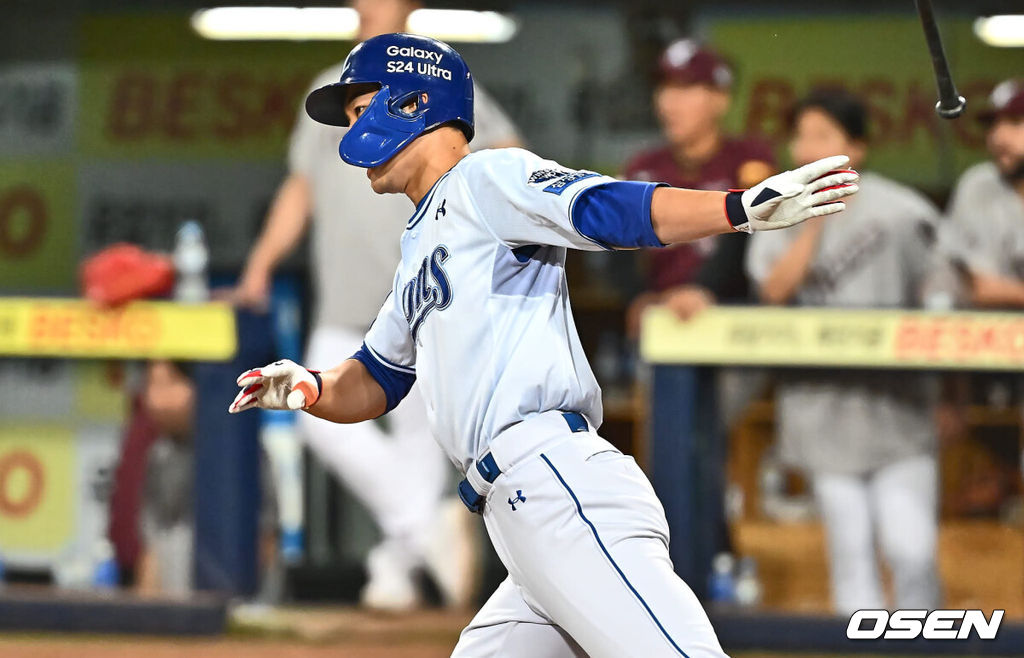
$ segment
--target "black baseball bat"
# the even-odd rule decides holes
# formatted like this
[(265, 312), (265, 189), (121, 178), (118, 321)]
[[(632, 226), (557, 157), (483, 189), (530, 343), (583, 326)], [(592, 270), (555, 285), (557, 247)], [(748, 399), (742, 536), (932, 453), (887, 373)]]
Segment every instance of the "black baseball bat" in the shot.
[(940, 34), (933, 10), (931, 0), (915, 0), (916, 5), (930, 53), (939, 95), (939, 99), (936, 105), (936, 111), (939, 116), (946, 119), (953, 119), (961, 115), (966, 107), (966, 99), (958, 93), (952, 77), (942, 43)]

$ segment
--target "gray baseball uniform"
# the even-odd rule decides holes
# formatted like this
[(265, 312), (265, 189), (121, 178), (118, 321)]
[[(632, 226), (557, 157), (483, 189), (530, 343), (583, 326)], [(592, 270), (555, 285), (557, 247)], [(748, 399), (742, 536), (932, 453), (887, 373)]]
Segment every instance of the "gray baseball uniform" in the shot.
[[(900, 375), (877, 372), (815, 370), (785, 373), (779, 378), (777, 403), (780, 456), (788, 464), (817, 472), (862, 474), (898, 460), (931, 452), (935, 441), (931, 412), (934, 401), (934, 386), (927, 375)], [(848, 200), (845, 212), (826, 221), (809, 273), (793, 302), (802, 306), (857, 307), (916, 307), (928, 265), (937, 212), (934, 206), (917, 192), (873, 173), (864, 173), (861, 178), (859, 194)], [(803, 229), (755, 233), (747, 258), (747, 268), (752, 279), (760, 285)]]
[(969, 168), (960, 178), (951, 197), (948, 213), (947, 239), (943, 240), (946, 252), (976, 272), (1024, 280), (1024, 201), (1002, 177), (993, 162), (984, 162)]

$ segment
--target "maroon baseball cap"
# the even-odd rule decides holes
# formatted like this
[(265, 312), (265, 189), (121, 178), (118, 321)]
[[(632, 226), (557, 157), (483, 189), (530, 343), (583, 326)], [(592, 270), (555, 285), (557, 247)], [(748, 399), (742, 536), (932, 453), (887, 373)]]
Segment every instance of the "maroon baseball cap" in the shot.
[(979, 119), (985, 123), (990, 124), (999, 118), (1012, 116), (1017, 117), (1024, 116), (1024, 79), (1009, 79), (997, 85), (991, 93), (988, 104), (979, 115)]
[(659, 83), (675, 82), (681, 84), (706, 84), (719, 89), (729, 89), (733, 81), (733, 75), (730, 67), (720, 55), (690, 39), (679, 39), (669, 44), (659, 59), (657, 77)]

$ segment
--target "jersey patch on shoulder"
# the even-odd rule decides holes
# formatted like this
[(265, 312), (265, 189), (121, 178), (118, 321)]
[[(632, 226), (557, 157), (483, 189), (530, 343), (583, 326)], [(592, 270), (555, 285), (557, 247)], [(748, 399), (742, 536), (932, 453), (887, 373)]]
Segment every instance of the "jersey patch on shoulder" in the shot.
[(527, 183), (535, 187), (541, 187), (544, 192), (560, 195), (566, 188), (574, 183), (584, 179), (601, 175), (595, 172), (578, 170), (547, 168), (534, 171), (529, 177)]

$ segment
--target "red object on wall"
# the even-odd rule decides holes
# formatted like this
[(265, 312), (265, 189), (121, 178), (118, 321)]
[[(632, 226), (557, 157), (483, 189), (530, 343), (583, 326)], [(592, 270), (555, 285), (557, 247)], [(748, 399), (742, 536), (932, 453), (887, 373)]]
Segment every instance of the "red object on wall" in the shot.
[(103, 306), (116, 306), (133, 300), (166, 295), (172, 290), (174, 283), (174, 267), (170, 259), (164, 255), (147, 252), (132, 244), (118, 243), (100, 251), (86, 259), (81, 266), (81, 280), (83, 296)]

